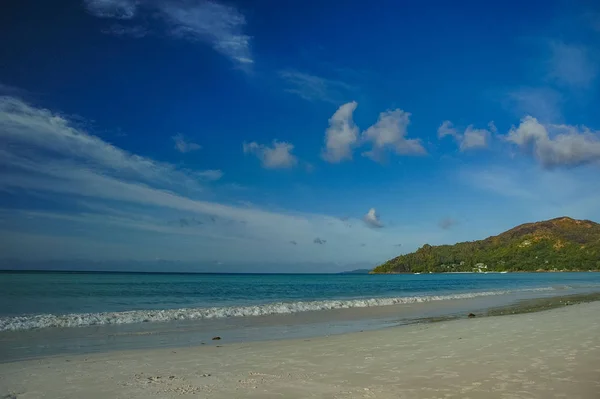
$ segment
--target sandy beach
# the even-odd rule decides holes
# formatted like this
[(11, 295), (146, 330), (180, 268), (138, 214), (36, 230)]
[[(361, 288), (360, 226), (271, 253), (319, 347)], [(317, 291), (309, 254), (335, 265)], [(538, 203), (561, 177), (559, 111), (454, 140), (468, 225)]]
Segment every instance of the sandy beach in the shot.
[(225, 336), (218, 346), (203, 346), (188, 348), (127, 351), (90, 355), (64, 356), (0, 364), (0, 397), (7, 398), (268, 398), (600, 398), (600, 301), (535, 313), (459, 320), (391, 328), (375, 331), (309, 339), (228, 344)]

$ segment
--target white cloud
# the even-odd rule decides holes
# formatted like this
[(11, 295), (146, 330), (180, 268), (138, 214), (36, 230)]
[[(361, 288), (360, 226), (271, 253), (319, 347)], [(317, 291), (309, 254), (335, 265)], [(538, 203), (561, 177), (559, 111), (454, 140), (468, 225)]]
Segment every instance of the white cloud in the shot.
[(520, 125), (511, 129), (506, 139), (524, 149), (530, 149), (538, 161), (545, 167), (549, 168), (563, 166), (574, 166), (600, 162), (600, 132), (588, 129), (590, 128), (565, 125), (542, 124), (535, 118), (528, 116), (521, 120)]
[(359, 133), (359, 129), (355, 124), (353, 120), (353, 113), (357, 106), (357, 102), (353, 101), (340, 106), (334, 114), (329, 120), (329, 126), (326, 131), (325, 140), (325, 147), (322, 151), (322, 158), (327, 161), (333, 163), (338, 163), (345, 160), (351, 160), (353, 150), (357, 142)]
[(455, 138), (461, 137), (457, 130), (453, 125), (451, 121), (447, 120), (442, 123), (438, 129), (438, 138), (443, 138), (447, 136), (451, 136)]
[(593, 82), (597, 75), (598, 65), (592, 58), (588, 49), (584, 46), (569, 44), (562, 42), (552, 42), (550, 46), (551, 55), (548, 63), (549, 65), (548, 77), (561, 85), (571, 88), (588, 88)]
[(362, 140), (371, 144), (373, 149), (362, 154), (374, 160), (379, 161), (383, 158), (386, 152), (391, 151), (401, 155), (420, 155), (428, 153), (418, 139), (407, 139), (406, 136), (411, 114), (399, 109), (381, 112), (376, 123), (363, 132), (362, 136)]
[(488, 147), (492, 132), (497, 131), (495, 126), (492, 121), (488, 125), (489, 129), (477, 129), (470, 125), (461, 133), (454, 127), (451, 121), (445, 120), (438, 129), (438, 138), (443, 138), (447, 136), (452, 136), (458, 143), (461, 151), (468, 151), (468, 150), (484, 148)]
[(295, 147), (290, 143), (274, 140), (271, 146), (255, 143), (257, 142), (243, 143), (243, 153), (256, 155), (264, 168), (271, 169), (291, 168), (297, 165), (298, 161), (297, 157), (291, 153)]
[(363, 219), (366, 224), (371, 227), (379, 228), (383, 227), (383, 223), (380, 220), (379, 216), (376, 211), (375, 208), (371, 208), (364, 216)]
[(325, 137), (325, 147), (322, 151), (321, 155), (323, 159), (331, 163), (336, 163), (353, 159), (353, 150), (361, 145), (370, 144), (371, 149), (362, 154), (376, 161), (382, 161), (386, 153), (393, 152), (399, 155), (421, 155), (427, 153), (419, 139), (406, 139), (407, 129), (411, 114), (400, 109), (390, 110), (380, 113), (378, 121), (359, 136), (360, 130), (353, 120), (353, 113), (357, 107), (358, 103), (354, 101), (341, 105), (329, 120), (329, 125)]
[(324, 78), (318, 76), (291, 70), (285, 70), (279, 72), (280, 77), (288, 83), (287, 92), (295, 94), (304, 99), (310, 101), (323, 101), (336, 104), (341, 100), (348, 91), (352, 90), (351, 86), (343, 82)]
[[(167, 26), (166, 34), (182, 39), (207, 43), (215, 50), (231, 59), (241, 66), (248, 66), (254, 62), (251, 52), (250, 45), (251, 38), (244, 33), (246, 22), (245, 16), (236, 8), (214, 1), (205, 0), (187, 1), (151, 1), (123, 0), (83, 0), (88, 12), (98, 17), (105, 18), (128, 19), (136, 21), (144, 21), (140, 11), (143, 10), (149, 15), (160, 18)], [(141, 37), (147, 33), (147, 29), (140, 25), (130, 27), (114, 26), (105, 29), (105, 33)]]
[(491, 133), (486, 129), (475, 129), (471, 124), (464, 132), (460, 146), (461, 151), (465, 151), (471, 149), (484, 148), (488, 147), (489, 142)]
[(203, 147), (202, 146), (196, 143), (188, 141), (185, 138), (182, 134), (176, 134), (176, 135), (172, 137), (172, 138), (175, 143), (175, 149), (182, 153), (186, 153), (199, 150)]
[[(266, 210), (256, 206), (236, 206), (231, 190), (226, 191), (227, 203), (220, 202), (218, 188), (206, 189), (199, 181), (215, 179), (221, 175), (219, 170), (208, 171), (186, 170), (120, 149), (72, 124), (69, 120), (49, 110), (37, 108), (12, 97), (0, 97), (0, 192), (4, 199), (21, 207), (21, 212), (13, 209), (0, 215), (0, 235), (17, 237), (2, 252), (8, 257), (69, 259), (75, 257), (93, 259), (211, 259), (246, 262), (261, 261), (299, 262), (332, 260), (345, 261), (365, 260), (378, 262), (395, 255), (392, 245), (400, 240), (412, 242), (414, 234), (409, 237), (386, 236), (353, 220), (354, 228), (348, 228), (348, 223), (326, 215)], [(312, 242), (315, 237), (327, 237), (327, 245), (319, 246), (319, 251), (303, 251), (287, 244), (291, 240), (298, 242)], [(182, 219), (216, 220), (185, 229), (169, 222)], [(78, 246), (79, 239), (96, 244), (92, 247)], [(31, 251), (31, 248), (52, 248), (50, 252)], [(358, 244), (368, 242), (368, 252)], [(262, 146), (249, 145), (252, 151)], [(36, 208), (30, 208), (30, 203), (36, 203)]]
[(84, 5), (90, 13), (98, 17), (103, 18), (130, 19), (134, 18), (139, 1), (133, 0), (84, 0)]

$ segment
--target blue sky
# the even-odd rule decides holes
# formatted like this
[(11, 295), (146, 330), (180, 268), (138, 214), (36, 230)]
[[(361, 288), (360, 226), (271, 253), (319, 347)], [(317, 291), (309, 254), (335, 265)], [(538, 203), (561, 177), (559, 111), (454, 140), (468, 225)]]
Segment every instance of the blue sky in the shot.
[(600, 220), (600, 7), (592, 1), (475, 2), (411, 1), (347, 2), (154, 0), (91, 0), (44, 2), (10, 0), (4, 8), (0, 28), (0, 244), (3, 258), (37, 262), (53, 260), (135, 261), (171, 260), (209, 265), (212, 271), (226, 270), (228, 264), (245, 271), (261, 271), (260, 264), (294, 265), (294, 270), (316, 271), (326, 264), (342, 269), (350, 264), (375, 264), (428, 243), (438, 244), (485, 238), (521, 223), (562, 216)]

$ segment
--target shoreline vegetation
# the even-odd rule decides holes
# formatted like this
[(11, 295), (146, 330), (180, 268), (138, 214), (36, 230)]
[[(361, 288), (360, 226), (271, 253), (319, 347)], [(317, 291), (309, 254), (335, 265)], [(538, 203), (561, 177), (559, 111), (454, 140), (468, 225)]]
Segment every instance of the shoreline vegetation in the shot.
[(379, 272), (371, 271), (367, 274), (376, 275), (403, 274), (411, 275), (428, 274), (497, 274), (520, 273), (596, 273), (600, 272), (600, 269), (578, 270), (579, 269), (563, 270), (545, 270), (540, 269), (531, 271), (525, 270), (496, 271), (462, 271), (450, 272), (446, 271), (436, 272), (397, 272), (393, 271), (387, 272)]
[(587, 220), (577, 220), (567, 217), (563, 217), (540, 222), (523, 224), (498, 235), (481, 240), (450, 245), (433, 246), (426, 244), (415, 252), (396, 257), (373, 269), (370, 274), (429, 273), (472, 273), (537, 272), (581, 272), (600, 271), (600, 224)]

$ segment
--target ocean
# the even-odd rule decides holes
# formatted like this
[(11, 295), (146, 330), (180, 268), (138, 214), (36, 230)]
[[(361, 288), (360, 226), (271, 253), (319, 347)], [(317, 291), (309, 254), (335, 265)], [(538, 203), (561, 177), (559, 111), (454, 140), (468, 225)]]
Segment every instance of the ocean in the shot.
[[(310, 336), (378, 328), (410, 322), (426, 317), (438, 316), (508, 304), (520, 299), (600, 291), (600, 273), (523, 273), (387, 275), (315, 274), (209, 274), (30, 272), (1, 272), (0, 277), (0, 349), (17, 358), (74, 351), (96, 351), (162, 345), (210, 344), (210, 335), (226, 334), (233, 341)], [(15, 350), (16, 340), (22, 350)]]

